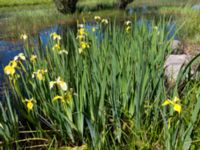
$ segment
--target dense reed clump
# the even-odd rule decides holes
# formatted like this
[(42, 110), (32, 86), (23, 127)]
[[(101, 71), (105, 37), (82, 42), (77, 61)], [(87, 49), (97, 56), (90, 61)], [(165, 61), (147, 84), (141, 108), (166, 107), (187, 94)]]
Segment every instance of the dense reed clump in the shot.
[[(7, 75), (11, 90), (8, 94), (6, 91), (6, 103), (0, 105), (0, 133), (1, 145), (5, 147), (10, 145), (20, 147), (32, 148), (36, 146), (40, 147), (49, 148), (60, 147), (65, 146), (69, 148), (76, 146), (80, 149), (186, 149), (190, 147), (197, 148), (199, 145), (195, 143), (199, 136), (198, 122), (200, 105), (199, 96), (198, 83), (195, 79), (187, 82), (181, 92), (177, 92), (179, 88), (178, 84), (169, 90), (165, 85), (164, 68), (164, 60), (171, 51), (170, 44), (167, 34), (165, 24), (161, 22), (156, 25), (153, 22), (149, 28), (144, 20), (141, 24), (126, 21), (122, 27), (96, 16), (94, 27), (90, 30), (86, 28), (85, 24), (78, 24), (76, 33), (68, 31), (65, 35), (61, 36), (56, 33), (51, 33), (51, 39), (45, 50), (40, 46), (36, 49), (32, 49), (27, 46), (24, 54), (20, 54), (13, 59), (4, 70)], [(25, 44), (28, 39), (24, 38)], [(187, 71), (187, 67), (182, 74)]]

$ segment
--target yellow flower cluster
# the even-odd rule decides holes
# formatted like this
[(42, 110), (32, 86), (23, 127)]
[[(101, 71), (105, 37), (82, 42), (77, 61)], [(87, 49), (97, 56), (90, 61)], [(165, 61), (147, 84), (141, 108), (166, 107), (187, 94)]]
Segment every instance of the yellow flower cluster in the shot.
[(15, 73), (18, 66), (18, 62), (25, 60), (26, 60), (26, 59), (23, 53), (18, 54), (17, 56), (15, 56), (13, 60), (12, 59), (6, 67), (5, 65), (4, 72), (7, 76), (8, 75), (13, 76)]
[(109, 20), (104, 18), (102, 20), (100, 16), (95, 16), (94, 18), (97, 23), (101, 23), (105, 25), (106, 25), (110, 22), (107, 21)]
[(62, 51), (61, 46), (60, 40), (62, 39), (60, 35), (54, 32), (52, 33), (50, 34), (52, 35), (50, 35), (52, 39), (56, 42), (53, 46), (52, 49), (53, 51), (57, 51), (59, 55), (60, 54), (64, 54), (62, 53), (67, 54), (68, 54), (68, 51), (67, 51), (63, 49)]
[(61, 36), (54, 32), (50, 34), (50, 37), (57, 42), (56, 43), (56, 44), (53, 45), (52, 49), (55, 50), (60, 50), (61, 48), (60, 44)]
[(178, 112), (180, 115), (182, 108), (180, 104), (180, 99), (177, 97), (176, 97), (172, 100), (168, 99), (164, 101), (164, 104), (163, 102), (162, 106), (171, 105), (173, 107), (174, 111)]
[(32, 78), (36, 78), (41, 81), (45, 80), (45, 73), (47, 73), (47, 69), (41, 69), (37, 70), (37, 71), (32, 73)]
[(87, 32), (85, 28), (84, 29), (84, 25), (80, 24), (81, 25), (78, 24), (77, 38), (76, 36), (77, 40), (78, 38), (79, 50), (79, 54), (81, 54), (85, 52), (85, 50), (89, 48), (90, 47), (88, 42), (87, 41)]
[(126, 33), (130, 33), (131, 29), (132, 22), (128, 20), (128, 21), (125, 22), (125, 31)]

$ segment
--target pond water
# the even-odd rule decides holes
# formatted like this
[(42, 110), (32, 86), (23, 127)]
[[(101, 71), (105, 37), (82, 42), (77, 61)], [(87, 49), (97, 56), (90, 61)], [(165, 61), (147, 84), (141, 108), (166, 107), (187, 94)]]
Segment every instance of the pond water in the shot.
[(158, 7), (147, 7), (146, 5), (142, 5), (144, 6), (138, 7), (133, 8), (135, 7), (129, 7), (127, 10), (128, 14), (131, 15), (135, 13), (139, 13), (142, 14), (140, 13), (144, 14), (150, 12), (152, 12), (153, 9), (154, 11), (158, 9)]
[[(4, 66), (8, 64), (10, 60), (12, 60), (14, 56), (15, 56), (20, 53), (23, 52), (24, 46), (22, 41), (20, 40), (18, 40), (14, 42), (4, 40), (0, 40), (0, 88), (2, 85), (4, 76), (3, 75), (3, 70)], [(53, 32), (55, 32), (59, 34), (64, 35), (64, 32), (66, 32), (66, 27), (70, 26), (66, 24), (67, 25), (55, 25), (51, 27), (46, 28), (42, 30), (36, 34), (32, 36), (33, 45), (36, 46), (38, 45), (38, 37), (40, 38), (42, 45), (42, 47), (46, 48), (45, 47), (50, 39), (50, 34)], [(166, 25), (168, 32), (169, 32), (168, 37), (169, 38), (173, 36), (176, 30), (176, 26), (175, 22), (171, 22)], [(145, 7), (137, 8), (129, 8), (128, 10), (128, 14), (131, 14), (135, 12), (144, 12), (148, 11), (147, 7), (143, 6)], [(151, 26), (152, 20), (156, 19), (153, 17), (150, 18), (146, 19), (146, 23), (150, 31), (151, 31), (152, 27)], [(90, 31), (94, 26), (95, 25), (91, 23), (87, 23), (86, 26), (87, 30)], [(136, 23), (139, 25), (142, 23), (143, 19), (139, 18)], [(97, 38), (102, 38), (98, 36), (97, 34)]]
[(196, 10), (200, 10), (200, 4), (196, 4), (192, 6), (192, 9)]

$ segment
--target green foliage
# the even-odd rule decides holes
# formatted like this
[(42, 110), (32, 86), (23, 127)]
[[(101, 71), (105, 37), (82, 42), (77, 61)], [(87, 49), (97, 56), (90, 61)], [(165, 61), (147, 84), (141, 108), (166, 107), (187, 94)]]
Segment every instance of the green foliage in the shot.
[(2, 143), (0, 143), (0, 146), (2, 146), (2, 144), (5, 149), (10, 143), (11, 142), (17, 139), (18, 135), (18, 117), (16, 111), (18, 110), (14, 109), (13, 110), (13, 105), (14, 106), (10, 99), (10, 98), (7, 92), (5, 94), (6, 98), (5, 100), (5, 104), (0, 103), (0, 113), (1, 111), (0, 118), (0, 139), (3, 139)]
[[(92, 149), (131, 149), (152, 149), (156, 148), (163, 149), (187, 149), (196, 137), (192, 133), (196, 131), (197, 121), (199, 117), (199, 91), (198, 86), (191, 88), (199, 83), (196, 81), (188, 81), (182, 93), (173, 94), (179, 86), (169, 89), (165, 86), (164, 67), (164, 59), (171, 53), (170, 43), (171, 41), (166, 38), (168, 33), (166, 31), (165, 22), (161, 20), (158, 24), (152, 23), (150, 30), (144, 21), (140, 24), (134, 23), (122, 26), (118, 26), (114, 23), (104, 24), (97, 21), (94, 32), (88, 32), (84, 27), (84, 32), (78, 29), (78, 35), (84, 35), (84, 42), (90, 44), (86, 49), (77, 38), (77, 34), (68, 29), (66, 34), (59, 40), (59, 36), (55, 36), (55, 40), (51, 40), (44, 51), (39, 44), (38, 49), (32, 49), (27, 45), (25, 53), (26, 59), (23, 64), (19, 62), (16, 74), (10, 77), (10, 85), (12, 92), (14, 104), (10, 105), (10, 101), (8, 98), (8, 103), (12, 109), (5, 116), (9, 116), (18, 110), (18, 114), (21, 121), (20, 127), (13, 123), (11, 125), (18, 129), (22, 126), (28, 138), (33, 140), (40, 139), (42, 143), (54, 147), (63, 145), (72, 146), (79, 146), (85, 144)], [(169, 107), (166, 108), (161, 106), (164, 100), (172, 97), (179, 96), (181, 100), (182, 112), (179, 114)], [(60, 76), (67, 83), (68, 88), (65, 92), (59, 88), (60, 81), (52, 88), (50, 88), (50, 82), (55, 80)], [(42, 77), (37, 75), (39, 69), (47, 69), (47, 72), (42, 73)], [(30, 60), (32, 54), (38, 55), (36, 61)], [(9, 134), (17, 134), (16, 130), (11, 130)], [(65, 97), (55, 100), (55, 96), (64, 96)], [(12, 142), (12, 139), (7, 139), (3, 137), (2, 140)], [(24, 137), (19, 137), (17, 140), (22, 141)], [(29, 102), (33, 104), (33, 108), (29, 106)], [(68, 51), (68, 54), (62, 52), (63, 50)], [(187, 71), (183, 72), (184, 78)], [(80, 54), (80, 48), (84, 49)], [(1, 113), (5, 110), (1, 108)]]

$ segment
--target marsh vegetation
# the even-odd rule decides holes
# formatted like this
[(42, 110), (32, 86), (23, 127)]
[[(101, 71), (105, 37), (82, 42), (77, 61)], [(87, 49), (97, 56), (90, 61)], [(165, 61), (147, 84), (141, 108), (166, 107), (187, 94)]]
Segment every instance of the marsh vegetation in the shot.
[[(194, 55), (187, 64), (182, 66), (177, 78), (173, 84), (169, 84), (165, 75), (166, 68), (165, 63), (166, 58), (173, 53), (172, 43), (177, 36), (183, 42), (198, 44), (200, 31), (198, 18), (191, 24), (194, 19), (199, 17), (199, 11), (192, 8), (194, 1), (188, 3), (184, 1), (161, 1), (157, 0), (147, 1), (136, 1), (128, 6), (126, 11), (116, 10), (108, 10), (94, 11), (99, 3), (112, 6), (114, 2), (80, 0), (77, 5), (78, 11), (74, 14), (63, 15), (58, 12), (52, 2), (47, 0), (39, 1), (35, 0), (30, 3), (26, 1), (15, 2), (11, 0), (7, 3), (0, 3), (1, 20), (5, 19), (0, 25), (4, 29), (1, 39), (18, 39), (22, 42), (23, 52), (16, 55), (5, 65), (3, 71), (6, 84), (4, 88), (0, 103), (0, 149), (78, 149), (82, 150), (93, 149), (170, 149), (190, 149), (194, 150), (200, 148), (200, 115), (199, 62), (200, 54)], [(45, 31), (45, 41), (37, 32), (45, 28), (54, 26), (56, 24), (62, 24), (64, 32), (54, 31), (50, 33)], [(133, 12), (137, 5), (140, 9), (143, 4), (150, 7), (149, 11)], [(175, 31), (171, 32), (172, 28), (168, 28), (170, 24), (175, 24)], [(156, 1), (158, 6), (154, 7)]]

